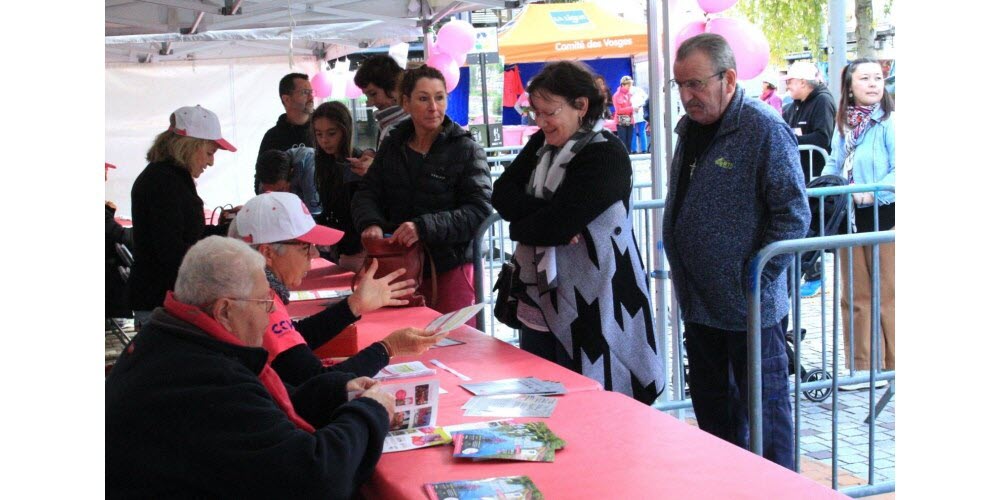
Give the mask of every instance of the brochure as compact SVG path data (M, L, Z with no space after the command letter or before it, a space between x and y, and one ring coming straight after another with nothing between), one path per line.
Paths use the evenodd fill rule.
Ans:
M429 368L420 361L414 361L388 365L372 378L382 381L406 378L418 377L436 374L436 370Z
M382 384L382 389L395 397L395 412L390 421L390 431L422 427L435 426L438 409L439 381L435 379L415 382L388 384ZM358 391L351 391L348 395L348 400L353 400L362 393Z
M453 339L446 337L444 337L430 348L438 348L465 344L465 342Z
M532 394L545 395L566 394L565 388L561 382L540 380L533 377L527 377L525 378L516 378L504 379L487 382L471 383L461 384L461 386L473 394L478 395L521 394Z
M440 427L418 427L420 428L405 429L389 432L386 437L383 446L383 453L403 451L447 444L452 442L450 434Z
M476 460L496 459L526 461L554 462L555 451L565 446L565 441L555 435L544 422L516 423L500 423L484 429L475 429L456 432L453 436L454 451L453 456L461 458L472 458Z
M475 480L461 480L426 484L424 488L431 500L468 500L491 499L522 500L536 500L545 498L528 476L509 476Z
M440 333L450 331L460 326L465 323L479 312L487 304L483 303L478 303L443 315L432 321L425 329L436 333Z
M474 396L462 407L465 411L464 416L509 417L550 417L554 410L557 400L550 397L534 395L498 395L496 396Z
M289 293L289 302L324 299L342 298L350 296L353 292L349 289L326 289L322 290L313 290L291 291Z

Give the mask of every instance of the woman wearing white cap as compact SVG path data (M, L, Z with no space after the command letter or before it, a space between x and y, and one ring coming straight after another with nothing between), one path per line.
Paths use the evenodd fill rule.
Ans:
M414 280L392 282L405 272L401 269L376 280L377 260L367 269L359 271L359 278L352 295L316 314L297 320L292 319L286 308L290 295L288 287L298 286L310 268L310 258L319 257L317 245L335 245L342 239L344 232L315 223L304 203L293 193L271 192L259 195L248 201L235 218L235 233L265 257L265 273L275 299L269 310L269 325L264 335L263 346L268 352L268 362L286 384L298 385L326 370L313 352L360 318L364 314L386 306L403 306L408 302L399 298L414 293ZM393 355L420 355L447 334L436 335L416 328L404 328L395 332L328 370L354 373L359 376L373 376L386 366Z
M214 155L219 148L234 152L236 148L222 137L219 119L214 113L200 106L180 108L170 115L170 128L157 136L146 157L150 163L135 180L131 194L135 251L129 286L129 303L140 326L147 319L152 310L162 304L167 291L173 288L181 261L188 248L203 237L212 234L225 235L227 225L205 226L204 202L197 194L194 181L210 166L214 164Z

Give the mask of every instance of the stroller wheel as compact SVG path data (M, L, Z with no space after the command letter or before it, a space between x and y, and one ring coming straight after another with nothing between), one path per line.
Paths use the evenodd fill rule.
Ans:
M832 391L831 388L818 388L804 391L805 397L809 400L815 402L821 402L827 399L830 395ZM832 379L832 375L826 371L818 369L815 369L808 372L804 377L803 382L808 382Z

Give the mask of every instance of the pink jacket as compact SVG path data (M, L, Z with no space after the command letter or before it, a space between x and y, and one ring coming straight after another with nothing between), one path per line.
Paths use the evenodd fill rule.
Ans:
M630 91L624 88L624 86L620 86L612 98L615 109L615 115L633 115L633 108L630 101L631 95Z

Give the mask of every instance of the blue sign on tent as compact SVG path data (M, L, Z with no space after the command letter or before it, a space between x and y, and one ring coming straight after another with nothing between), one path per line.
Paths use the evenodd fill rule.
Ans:
M554 11L549 13L553 21L557 26L566 27L580 27L588 25L590 21L583 10L569 10L565 11Z

